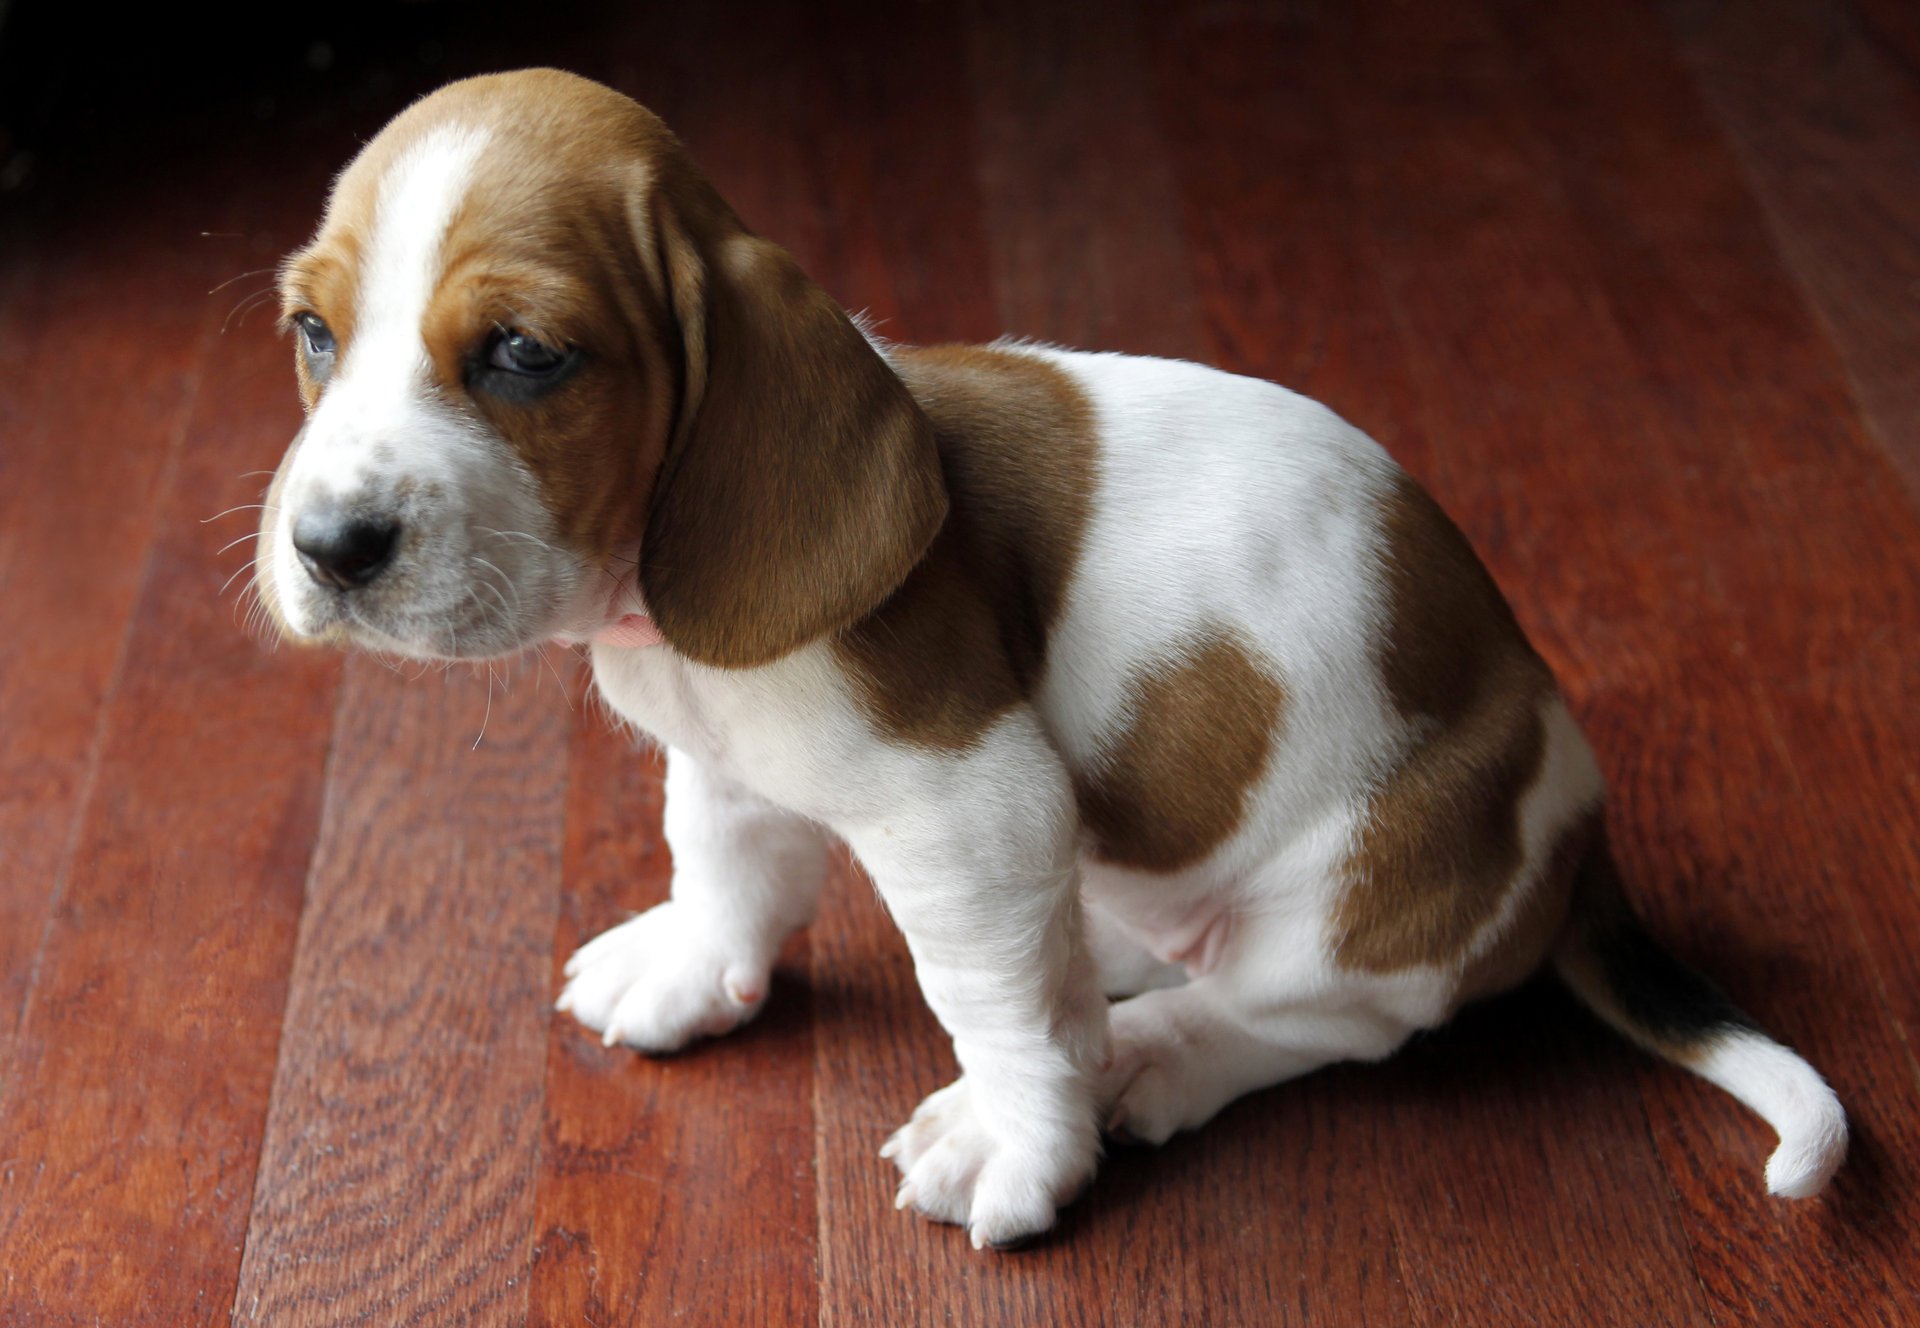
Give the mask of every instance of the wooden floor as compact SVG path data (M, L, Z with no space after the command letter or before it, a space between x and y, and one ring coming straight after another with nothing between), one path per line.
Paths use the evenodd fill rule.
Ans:
M1920 1321L1920 508L1920 22L1899 0L1412 3L1059 7L982 4L541 7L402 5L226 60L182 39L130 82L0 36L42 78L0 166L0 1317L11 1325L394 1324L1912 1324ZM1853 1158L1826 1199L1794 1206L1762 1194L1768 1132L1726 1096L1628 1049L1545 983L1472 1013L1382 1066L1341 1068L1252 1098L1159 1152L1117 1150L1053 1237L1020 1255L976 1255L958 1232L894 1212L880 1141L953 1067L899 942L865 884L841 869L819 924L787 953L764 1020L737 1037L664 1062L606 1049L549 1008L570 949L665 891L658 764L607 733L569 656L526 661L499 682L266 647L242 632L232 586L263 480L298 419L289 352L252 296L313 223L330 173L406 99L455 74L536 60L605 78L663 112L748 219L899 340L1027 337L1203 359L1315 393L1382 439L1460 519L1562 677L1614 783L1613 827L1631 889L1659 934L1829 1074L1857 1125Z

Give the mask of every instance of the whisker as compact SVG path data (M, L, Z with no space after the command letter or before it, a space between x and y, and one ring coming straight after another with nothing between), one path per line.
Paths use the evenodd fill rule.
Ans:
M275 293L272 286L244 297L229 312L220 329L221 335L225 335L234 324L235 316L239 317L241 326L245 326L245 321L254 309L271 300Z
M513 598L512 608L508 609L503 598L502 607L507 614L509 623L518 620L520 603L520 593L518 588L500 568L486 559L470 554L469 559L491 572L498 580L500 585L511 591Z
M249 531L232 540L214 552L216 557L246 541L258 538L258 531Z
M470 751L477 750L483 738L490 720L492 703L494 675L492 664L488 661L487 666L488 687L486 705L480 730L475 739Z
M534 654L548 673L555 677L556 684L570 713L575 709L567 685L553 664L544 643L534 649Z
M234 580L244 573L251 571L257 572L259 568L259 554L238 568L228 577L216 593L216 597L223 595L232 584Z
M272 266L240 273L220 283L207 291L208 296L214 294L238 281L251 277L270 273L276 271Z
M253 509L262 510L278 510L278 506L261 503L249 503L236 505L207 518L201 519L200 524L208 524L214 521L241 511Z

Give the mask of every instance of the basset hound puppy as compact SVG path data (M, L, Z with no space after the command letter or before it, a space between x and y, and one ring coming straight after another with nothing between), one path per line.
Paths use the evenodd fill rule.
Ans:
M1627 906L1604 847L1601 775L1553 680L1459 530L1378 445L1324 407L1277 386L1186 363L1016 343L916 348L870 338L779 247L747 229L657 118L621 94L564 72L532 70L451 84L396 117L340 175L316 238L286 263L281 287L308 417L274 476L259 537L260 592L285 635L425 658L485 660L555 639L588 645L598 690L617 714L668 748L666 834L675 860L671 900L603 933L573 956L560 1006L613 1043L659 1053L732 1030L760 1010L781 942L814 916L829 835L852 847L906 937L926 999L952 1038L962 1077L929 1097L882 1149L903 1175L897 1200L995 1247L1040 1233L1093 1175L1103 1133L1151 1143L1202 1124L1237 1097L1343 1059L1375 1059L1548 962L1603 1020L1745 1101L1780 1134L1766 1177L1775 1194L1813 1195L1843 1159L1846 1117L1822 1077L1649 939Z

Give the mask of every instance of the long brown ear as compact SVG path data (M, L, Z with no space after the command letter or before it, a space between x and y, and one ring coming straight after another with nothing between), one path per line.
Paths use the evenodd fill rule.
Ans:
M945 519L947 501L931 425L897 376L844 314L783 249L746 231L705 183L682 178L683 189L656 191L652 217L683 351L683 384L675 427L655 486L641 553L640 581L650 612L670 645L702 663L738 668L765 663L865 616L906 578Z

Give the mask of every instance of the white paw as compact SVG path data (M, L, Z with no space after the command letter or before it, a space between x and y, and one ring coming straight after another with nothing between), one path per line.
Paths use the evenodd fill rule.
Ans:
M1100 1100L1107 1104L1104 1127L1107 1134L1123 1141L1159 1146L1183 1129L1197 1128L1212 1116L1221 1104L1210 1097L1196 1102L1196 1060L1204 1060L1206 1048L1151 1021L1128 1017L1139 1014L1130 1002L1115 1008L1111 1028L1111 1055L1102 1078Z
M1010 1246L1051 1228L1058 1208L1072 1199L1091 1178L1097 1159L1097 1140L1089 1129L1031 1127L1015 1130L990 1128L974 1105L965 1077L929 1096L881 1149L881 1157L893 1160L904 1177L895 1199L897 1209L911 1206L935 1220L966 1226L974 1248Z
M606 1046L623 1043L643 1052L662 1053L678 1050L697 1038L725 1034L754 1016L766 1000L771 960L754 957L749 946L732 942L715 921L669 901L607 931L577 950L565 967L570 980L555 1005L602 1035Z
M1182 1128L1190 1128L1187 1119L1189 1114L1184 1082L1175 1067L1162 1064L1148 1054L1118 1054L1110 1071L1104 1098L1112 1103L1106 1116L1105 1132L1119 1140L1159 1146Z

